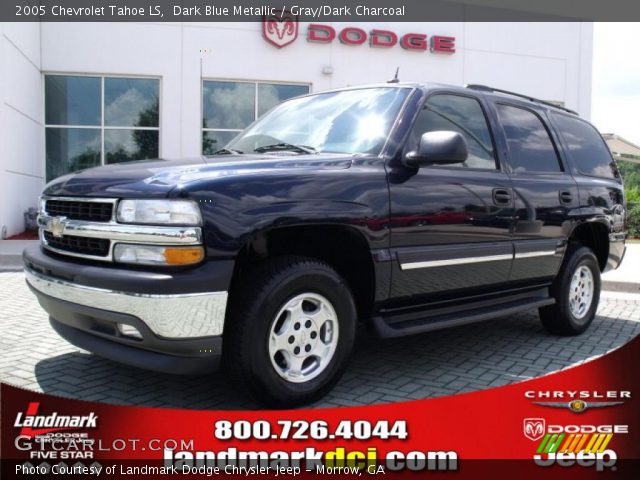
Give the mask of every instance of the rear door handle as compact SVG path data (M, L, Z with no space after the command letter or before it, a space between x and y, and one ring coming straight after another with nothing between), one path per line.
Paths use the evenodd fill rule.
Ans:
M572 201L573 197L571 192L569 191L560 191L559 194L559 198L561 203L566 204L570 204Z
M494 204L500 206L511 205L511 194L508 189L497 188L493 190L492 195Z

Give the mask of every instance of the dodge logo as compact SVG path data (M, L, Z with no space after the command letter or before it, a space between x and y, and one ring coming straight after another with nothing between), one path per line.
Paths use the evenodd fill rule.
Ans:
M290 44L295 41L298 35L298 16L286 11L277 11L272 15L265 15L262 22L263 36L267 41L278 48L282 48Z
M539 418L528 418L524 419L523 428L525 437L529 438L530 440L535 441L539 439L544 436L545 432L545 419Z
M63 237L65 229L66 223L66 217L55 217L51 219L48 226L50 231L55 238L59 238Z

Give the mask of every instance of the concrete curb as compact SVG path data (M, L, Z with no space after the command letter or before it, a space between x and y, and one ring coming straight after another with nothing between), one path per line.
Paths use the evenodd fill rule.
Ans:
M37 244L39 240L0 240L0 271L5 272L18 271L22 270L22 251L29 245Z
M21 256L7 255L0 255L0 272L11 272L20 271L23 269L22 258Z
M23 267L19 266L21 267L10 265L12 266L0 266L0 273L15 273L19 272L23 270Z
M640 294L640 283L623 282L607 281L603 281L602 284L602 290L605 291L621 292L630 293L635 293Z

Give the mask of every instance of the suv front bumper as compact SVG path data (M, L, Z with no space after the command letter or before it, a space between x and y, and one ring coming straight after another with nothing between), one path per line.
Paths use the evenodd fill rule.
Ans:
M233 268L233 261L208 262L199 267L172 273L124 269L113 266L97 266L66 259L62 260L43 252L38 245L25 250L23 256L27 282L43 308L49 313L52 326L64 338L75 345L109 359L143 368L164 372L182 374L199 373L216 369L221 355L228 286Z

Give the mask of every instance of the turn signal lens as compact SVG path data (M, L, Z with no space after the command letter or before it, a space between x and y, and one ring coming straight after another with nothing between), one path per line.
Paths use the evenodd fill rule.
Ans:
M169 247L149 245L140 245L119 243L115 245L113 254L116 262L123 263L146 265L156 265L160 266L165 265L171 266L190 265L201 262L204 258L204 249L202 246L188 247Z
M190 247L188 248L166 248L164 254L167 265L186 265L198 263L204 259L204 251L202 247Z

